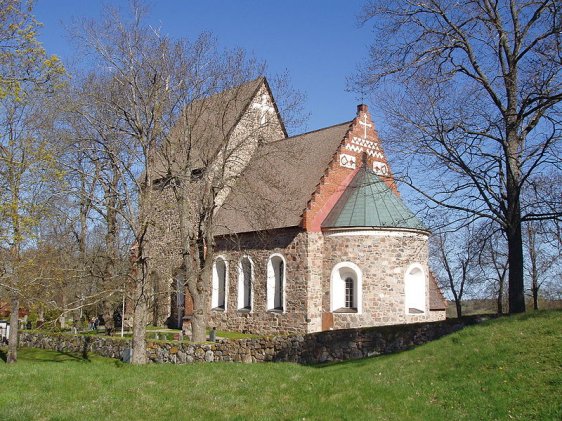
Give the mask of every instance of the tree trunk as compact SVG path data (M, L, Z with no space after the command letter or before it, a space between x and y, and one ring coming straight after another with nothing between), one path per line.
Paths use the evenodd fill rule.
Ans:
M194 306L194 310L191 322L192 328L192 342L202 342L206 341L206 326L207 322L206 317L206 312L202 309L204 309L204 300L201 294L197 294L193 301Z
M67 300L66 295L64 290L63 289L61 299L62 313L59 317L60 328L62 329L66 329L66 318Z
M113 316L114 310L111 301L105 299L102 304L103 312L103 317L105 325L105 331L106 335L111 336L113 335L114 327L114 321Z
M497 314L501 315L502 313L503 315L503 305L504 285L504 278L502 275L499 280L499 286L497 300Z
M147 305L143 282L142 280L137 280L135 287L134 299L133 335L132 342L132 354L131 363L139 365L146 364L147 360L146 353L146 344L145 340L146 334L146 328L148 305Z
M533 300L533 309L538 311L538 302L539 284L538 279L539 275L538 270L537 254L537 250L535 244L535 232L532 227L530 222L527 224L528 244L529 258L531 266L531 289Z
M118 247L117 238L118 224L117 220L118 212L118 199L115 193L118 189L118 185L120 178L118 169L112 168L112 177L110 185L104 187L104 199L107 208L106 215L107 230L105 237L105 245L106 249L105 264L103 275L103 288L107 290L115 286L118 281L115 275L115 264L118 254ZM115 326L113 317L114 311L112 297L103 301L103 316L105 323L106 334L112 336Z
M511 314L521 313L525 312L524 280L523 263L523 253L522 240L521 225L519 209L519 203L517 203L517 208L509 218L510 223L507 228L508 256L508 263L509 267L508 282L509 312Z
M8 351L6 363L17 363L17 348L18 342L19 320L19 300L17 297L13 297L11 301L10 327Z
M508 246L508 264L509 270L508 283L509 314L525 313L524 279L523 250L520 199L521 167L520 157L523 141L517 134L516 112L512 105L516 103L516 97L513 86L509 90L511 104L506 130L507 137L506 154L506 189L507 205L505 209L505 227Z
M461 318L462 316L462 304L460 300L461 299L455 299L456 313L457 311L457 318Z

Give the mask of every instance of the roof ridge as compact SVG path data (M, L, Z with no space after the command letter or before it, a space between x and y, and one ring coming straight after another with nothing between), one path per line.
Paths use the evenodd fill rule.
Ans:
M291 136L286 138L280 139L274 141L268 142L268 144L275 143L281 141L291 140L296 138L299 137L319 132L337 127L351 124L352 120L348 121L318 129Z

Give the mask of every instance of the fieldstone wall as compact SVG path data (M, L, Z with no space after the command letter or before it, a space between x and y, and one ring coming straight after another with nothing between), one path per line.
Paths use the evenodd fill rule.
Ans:
M192 344L185 342L173 342L153 341L147 342L147 356L151 362L180 364L198 362L241 362L248 363L273 361L311 364L356 359L406 350L438 338L495 316L473 316L457 320L447 320L439 322L328 331L304 335L282 336L235 340L221 340L215 343L203 344ZM52 334L24 331L20 335L20 346L48 349L71 352L94 352L105 357L120 358L124 351L130 347L130 341L113 338L102 338L84 335Z
M435 312L429 311L428 252L427 235L409 232L389 231L325 233L323 244L323 311L330 311L331 277L334 266L339 263L352 262L362 270L362 313L333 313L333 328L340 329L425 322L445 319L445 311ZM406 272L412 264L419 264L423 269L425 276L425 313L412 315L405 312L405 293L404 280Z
M174 281L174 277L182 264L181 255L181 245L179 241L179 223L177 215L177 206L172 189L167 188L154 192L153 210L156 216L153 226L149 227L148 235L149 239L150 273L152 284L152 291L154 299L152 303L152 317L151 324L161 326L167 323L176 327L178 318L176 301L171 299L177 297L177 287Z
M298 228L287 228L264 233L252 233L218 239L215 254L227 262L227 280L226 284L227 294L225 310L211 310L208 324L220 330L235 331L265 335L277 335L303 333L307 332L308 281L307 254L307 234ZM276 253L281 254L285 259L285 307L283 312L267 311L267 266L270 256ZM250 312L238 309L239 279L239 262L245 256L249 257L253 264L252 293L252 308Z
M322 331L322 318L323 310L322 306L324 293L323 286L323 265L322 267L323 256L324 238L321 232L307 232L307 263L308 290L307 319L308 323L306 332L309 333Z
M29 331L19 331L19 346L36 348L53 350L61 352L72 352L85 354L89 352L92 352L105 357L122 359L123 352L127 349L131 347L131 341L126 339L104 337L100 337L89 335L76 335L61 333L48 333Z

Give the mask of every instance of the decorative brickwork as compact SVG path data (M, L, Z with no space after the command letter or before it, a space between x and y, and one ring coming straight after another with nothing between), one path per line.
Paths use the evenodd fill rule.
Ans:
M320 231L320 225L351 181L357 170L363 165L377 173L386 184L398 195L398 191L390 168L373 122L369 113L367 105L361 104L358 108L357 114L334 156L308 204L303 217L303 226L308 231Z

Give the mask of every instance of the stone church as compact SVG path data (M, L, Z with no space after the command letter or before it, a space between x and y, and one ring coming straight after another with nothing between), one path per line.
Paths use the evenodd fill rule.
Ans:
M228 143L243 145L231 183L227 183L217 198L221 202L215 217L215 258L209 284L211 293L208 302L209 326L222 330L264 334L310 333L324 330L444 320L446 303L428 267L428 240L430 233L402 201L367 105L359 104L354 118L350 121L288 138L266 78L259 78L236 89L236 102L232 91L226 91L209 99L208 104L234 102L228 113L226 128ZM177 273L181 260L173 200L163 188L159 197L150 258L159 298L155 306L154 322L175 325L188 323L192 309ZM200 121L216 121L217 115ZM212 134L215 130L210 128L204 132Z

